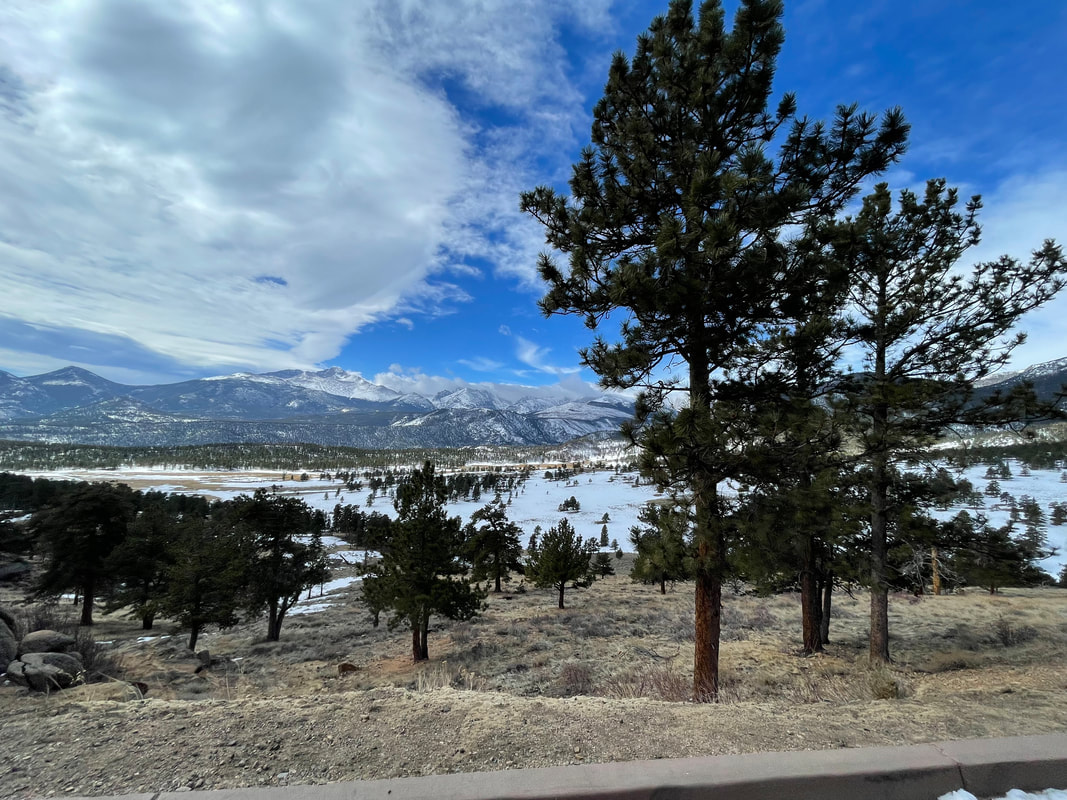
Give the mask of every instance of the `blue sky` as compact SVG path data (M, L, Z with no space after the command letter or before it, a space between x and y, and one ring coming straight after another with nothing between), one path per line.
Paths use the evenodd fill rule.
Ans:
M544 384L596 379L579 365L576 350L591 337L576 319L540 317L535 262L544 240L536 224L518 214L518 193L542 183L565 189L570 165L588 138L591 107L600 96L612 51L632 52L636 37L667 4L640 0L261 0L147 2L143 0L7 0L0 8L0 369L24 376L75 363L114 380L139 383L248 371L341 366L401 388L424 389L480 381ZM971 262L1008 254L1024 258L1048 236L1067 243L1067 91L1064 87L1067 5L1059 0L868 0L786 0L785 43L775 89L796 92L801 113L826 119L838 104L856 102L873 113L900 105L912 126L910 151L886 177L894 188L921 187L927 178L945 176L965 194L982 193L984 237ZM1026 320L1031 339L1014 358L1017 366L1067 356L1067 296Z

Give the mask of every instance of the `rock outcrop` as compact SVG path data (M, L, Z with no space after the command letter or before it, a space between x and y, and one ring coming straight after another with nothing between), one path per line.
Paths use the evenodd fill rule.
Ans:
M75 638L69 635L52 630L45 629L32 632L24 636L19 646L19 655L34 653L63 653L73 648L76 642Z
M24 654L20 659L8 664L7 671L8 678L13 682L40 692L47 692L67 688L79 682L83 671L81 657L75 653L37 652Z
M0 672L5 672L10 682L41 692L48 692L67 688L83 681L84 666L80 654L70 651L76 643L75 637L52 630L41 630L29 633L19 641L15 633L15 621L10 612L0 608Z

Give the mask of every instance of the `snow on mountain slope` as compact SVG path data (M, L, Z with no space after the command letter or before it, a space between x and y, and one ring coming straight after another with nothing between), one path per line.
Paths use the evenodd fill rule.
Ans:
M350 372L338 367L334 367L316 372L294 370L270 373L271 376L284 380L288 384L318 391L340 397L384 403L395 401L401 397L400 393L388 388L368 381L359 372Z
M371 447L468 446L482 444L551 444L592 433L613 432L632 414L632 403L621 396L608 395L579 380L546 387L452 381L451 386L430 397L372 383L357 373L335 368L315 372L294 370L263 374L241 373L153 386L122 386L73 368L28 380L0 373L0 437L118 445L256 441L301 441Z

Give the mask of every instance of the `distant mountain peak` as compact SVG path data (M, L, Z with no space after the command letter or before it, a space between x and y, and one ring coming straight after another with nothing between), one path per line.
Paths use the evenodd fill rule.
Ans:
M318 371L290 370L262 374L240 373L160 385L128 386L112 383L81 368L67 368L47 375L0 380L0 438L28 439L114 445L286 441L349 445L372 448L468 446L486 444L556 444L578 436L617 431L633 408L618 396L602 394L584 384L538 387L504 384L454 382L454 386L431 395L397 390L371 382L358 373L331 366Z

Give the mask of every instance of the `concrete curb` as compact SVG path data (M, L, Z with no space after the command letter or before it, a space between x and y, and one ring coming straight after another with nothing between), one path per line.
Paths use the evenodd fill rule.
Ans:
M308 786L272 787L130 795L125 800L435 800L547 800L551 798L601 800L650 800L712 798L719 800L846 800L932 800L961 787L982 798L1002 795L1012 788L1035 791L1051 788L1067 788L1067 734L947 742L912 746L772 753L628 762L365 781Z

